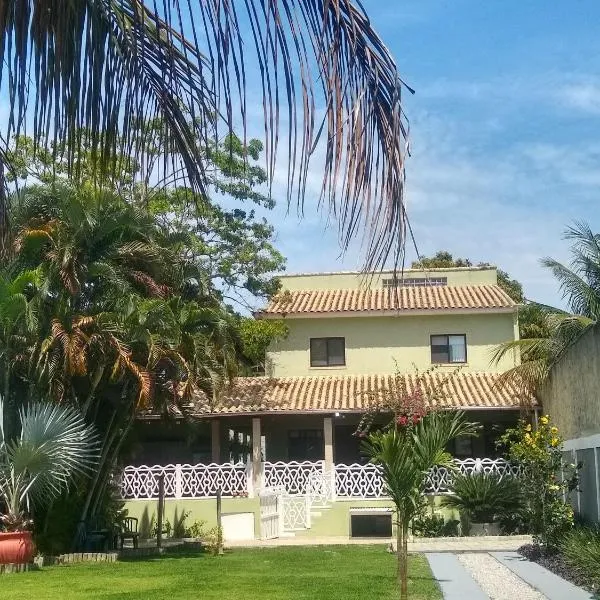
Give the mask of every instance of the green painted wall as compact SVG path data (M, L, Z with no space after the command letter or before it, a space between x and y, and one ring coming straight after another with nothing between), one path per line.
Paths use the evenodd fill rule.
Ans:
M413 372L415 364L421 370L431 367L430 336L437 334L467 334L467 364L461 366L464 372L502 372L513 366L518 358L516 354L507 356L497 366L490 363L493 351L498 344L516 339L517 333L515 315L511 313L482 313L477 314L446 314L352 317L295 318L285 320L290 332L286 338L274 344L268 353L269 374L276 377L320 375L345 375L394 373L397 368L402 372ZM310 337L338 336L345 337L346 351L346 365L342 367L310 367ZM441 370L454 370L457 365L440 366Z
M211 529L217 525L216 510L216 499L165 499L165 518L172 523L185 512L190 512L185 524L190 525L195 521L204 521L206 530ZM158 503L156 500L130 500L125 502L125 507L128 511L128 515L139 519L139 527L143 538L149 530L149 525L153 515L156 516ZM259 513L259 498L222 498L222 513L251 512L255 514L255 531L260 531Z
M381 279L389 279L395 275L392 271L371 274L367 279L362 273L352 272L322 273L291 275L284 275L280 277L283 289L294 290L326 290L349 289L376 289L382 287ZM475 285L492 285L497 284L497 272L495 268L471 267L467 268L427 269L427 277L446 277L448 286ZM421 278L425 277L424 271L420 269L406 269L403 274L403 278Z
M350 510L354 508L380 507L388 507L393 508L393 503L388 500L353 500L334 502L328 509L314 509L321 514L312 518L311 529L294 532L296 537L319 537L350 536ZM172 524L176 517L189 510L190 514L186 521L187 525L192 524L195 520L204 521L206 530L216 527L216 499L184 499L180 500L168 499L165 502L165 516ZM129 515L140 519L140 529L143 538L147 535L151 518L157 512L157 501L137 500L131 500L124 503ZM242 512L253 512L255 517L255 530L257 537L260 537L260 507L258 498L224 498L222 506L223 513ZM454 513L440 507L441 497L433 497L433 509L437 514L442 514L447 518L455 518Z

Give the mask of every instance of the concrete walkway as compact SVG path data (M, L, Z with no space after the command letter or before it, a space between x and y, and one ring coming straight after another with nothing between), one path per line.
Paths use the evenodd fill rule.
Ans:
M516 552L456 553L425 553L433 574L440 586L444 600L513 600L531 598L543 598L547 600L594 600L595 596L575 586L536 563L529 561Z
M519 554L515 552L495 552L491 555L532 587L540 592L550 600L593 600L594 596L553 573L537 563L529 561Z
M489 600L488 596L485 594L464 567L458 560L456 555L451 553L427 553L426 556L433 574L441 589L444 600Z

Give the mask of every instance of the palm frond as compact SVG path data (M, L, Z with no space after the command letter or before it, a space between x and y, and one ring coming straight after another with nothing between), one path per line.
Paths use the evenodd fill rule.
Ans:
M246 92L249 67L255 62L262 89L268 179L273 182L282 120L287 120L287 200L295 199L300 210L309 177L309 165L322 140L325 162L319 197L339 223L344 247L363 224L369 239L367 268L381 265L404 236L404 165L407 152L408 127L401 103L402 83L393 60L359 3L352 0L248 0L239 3L232 0L177 0L151 4L136 0L85 0L59 3L46 0L15 0L0 4L0 60L6 67L0 71L0 88L8 94L9 111L6 140L22 131L26 117L33 116L33 137L41 141L49 131L74 177L79 174L80 164L75 158L84 136L90 141L93 162L98 163L98 174L118 167L119 149L136 157L142 155L152 132L139 134L144 122L162 121L161 170L175 172L183 167L192 186L202 190L207 180L204 173L206 151L241 118L244 127L253 116L249 112Z

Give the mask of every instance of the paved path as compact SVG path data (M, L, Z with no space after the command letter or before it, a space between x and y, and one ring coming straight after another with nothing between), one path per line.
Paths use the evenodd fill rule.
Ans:
M426 556L428 560L433 574L440 586L444 600L489 600L488 596L486 595L464 567L458 560L457 556L451 553L428 553Z
M577 587L536 563L529 561L519 554L515 552L495 552L491 555L498 561L534 588L538 590L542 593L550 600L593 600L593 595Z
M433 553L426 553L431 569L441 588L445 600L594 600L594 596L575 586L536 563L527 560L516 552L491 552Z

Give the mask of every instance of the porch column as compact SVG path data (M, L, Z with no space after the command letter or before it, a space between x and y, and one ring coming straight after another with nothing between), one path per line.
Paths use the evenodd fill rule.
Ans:
M326 482L325 489L327 496L329 500L335 500L335 472L333 446L333 421L331 417L325 417L323 421L324 433L324 477Z
M252 468L253 490L256 495L261 486L262 474L261 436L261 422L260 417L254 417L252 420Z
M221 462L221 442L220 419L213 419L211 422L211 461L217 464Z
M331 417L326 417L323 419L324 435L324 454L325 470L330 473L333 469L334 458L333 457L333 421Z

